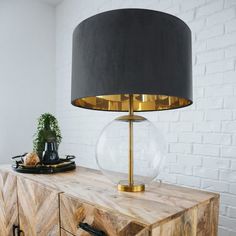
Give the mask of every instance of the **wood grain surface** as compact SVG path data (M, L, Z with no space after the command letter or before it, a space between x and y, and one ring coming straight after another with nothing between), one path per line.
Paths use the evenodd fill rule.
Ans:
M61 229L61 235L59 236L74 236L72 234L63 229Z
M19 214L20 227L23 231L25 236L60 236L59 223L59 208L58 191L53 190L27 178L17 177Z
M17 181L16 180L16 176L8 172L0 170L0 235L3 236L11 236L13 235L12 228L14 224L18 226L18 219L17 200L17 189L16 185Z
M146 187L146 191L141 193L132 193L118 192L115 186L104 176L98 171L81 167L77 167L75 171L50 175L38 175L20 174L14 172L7 166L1 168L7 170L11 173L24 178L25 180L36 182L40 186L51 190L56 196L56 192L62 192L61 205L61 209L65 217L61 217L61 223L65 229L74 234L80 235L76 227L79 220L83 219L108 231L107 226L112 225L109 229L109 235L117 235L110 230L111 227L116 233L123 230L127 224L132 228L133 222L143 226L148 226L150 233L155 236L204 236L216 236L217 234L219 195L217 194L183 187L162 183L155 182ZM36 189L32 189L24 183L22 183L22 189L26 188L24 194L29 194L34 196ZM116 222L120 216L122 219L118 226L114 226L112 222ZM146 235L146 232L139 231L140 235ZM65 194L68 198L62 198ZM29 198L26 202L30 201Z
M78 227L79 223L86 223L90 225L96 229L102 231L110 236L134 236L138 235L143 236L148 236L150 231L145 230L145 226L135 222L135 220L128 217L120 214L117 212L111 212L107 210L97 208L92 205L88 204L70 196L65 194L60 194L60 205L61 227L75 235L81 236L85 236L90 235L82 229Z

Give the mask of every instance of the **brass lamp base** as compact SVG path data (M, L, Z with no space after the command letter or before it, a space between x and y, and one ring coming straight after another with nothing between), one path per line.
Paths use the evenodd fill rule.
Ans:
M127 182L129 181L120 181L118 185L117 186L117 187L119 191L128 192L141 192L145 191L145 185L141 183L135 183L131 185Z

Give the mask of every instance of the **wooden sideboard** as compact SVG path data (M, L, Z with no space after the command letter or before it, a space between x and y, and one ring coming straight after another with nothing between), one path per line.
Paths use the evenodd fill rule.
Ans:
M146 188L146 191L142 193L130 193L118 192L114 186L98 171L81 167L77 167L75 171L50 175L20 174L13 171L10 166L0 166L0 236L16 236L20 235L29 236L89 236L90 234L81 228L86 223L97 231L101 231L110 236L217 236L219 200L219 195L217 194L178 186L155 182Z

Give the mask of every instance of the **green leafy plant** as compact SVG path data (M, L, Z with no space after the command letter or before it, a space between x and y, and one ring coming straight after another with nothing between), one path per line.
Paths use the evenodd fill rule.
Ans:
M61 142L62 138L60 130L57 119L51 114L49 113L45 113L41 115L38 120L38 124L36 133L34 134L33 147L34 150L38 155L41 158L44 150L45 142L52 140L56 142L57 146L58 147Z

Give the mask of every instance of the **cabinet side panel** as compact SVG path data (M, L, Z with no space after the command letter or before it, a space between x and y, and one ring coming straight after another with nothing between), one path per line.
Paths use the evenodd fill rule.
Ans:
M17 225L18 223L18 219L17 198L17 187L16 182L17 184L16 178L13 174L0 170L0 235L3 236L11 236L13 235L12 228L14 224Z
M178 217L163 223L156 227L152 231L152 236L217 236L218 223L219 205L219 198L215 197L206 202L202 203L195 207L185 211L183 214Z
M213 236L217 236L218 234L218 226L219 210L219 196L218 194L215 198L211 199L210 204L210 218L211 234L209 235Z
M46 187L33 181L26 179L27 178L17 177L18 191L19 213L20 228L24 231L24 236L60 236L59 225L59 211L58 196L58 192L52 189Z
M152 236L196 236L197 234L197 207L195 207L188 210L187 210L181 215L160 225L152 230Z

